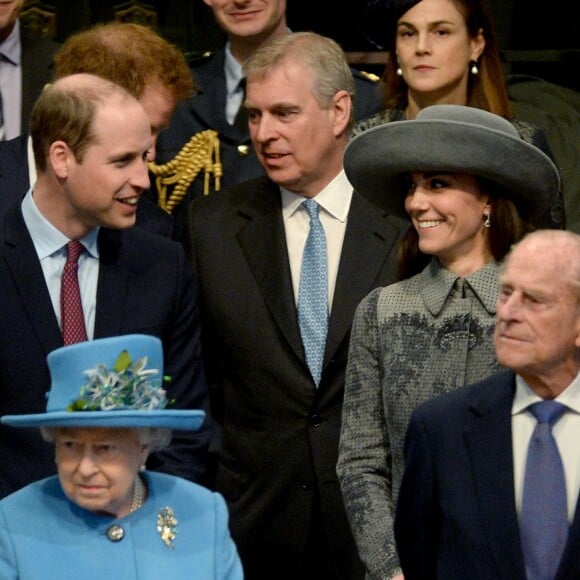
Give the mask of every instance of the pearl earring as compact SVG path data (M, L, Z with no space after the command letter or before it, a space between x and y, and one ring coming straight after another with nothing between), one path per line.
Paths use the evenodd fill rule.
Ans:
M396 71L397 76L400 76L400 78L403 74L403 72L400 66L399 66Z
M478 75L479 71L477 64L477 61L473 60L471 62L470 60L471 68L470 70L473 75Z

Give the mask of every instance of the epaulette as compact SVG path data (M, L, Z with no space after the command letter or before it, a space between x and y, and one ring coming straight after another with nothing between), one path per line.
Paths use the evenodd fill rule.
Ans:
M191 52L185 53L185 57L188 64L190 68L198 66L208 61L215 53L212 51L205 51L201 52Z
M365 79L374 83L378 83L380 81L380 77L377 75L373 73L362 70L356 69L354 69L360 76L361 77Z
M222 173L219 149L220 145L217 131L207 129L195 134L183 147L179 153L170 161L162 165L158 165L153 162L148 163L150 171L154 174L158 198L158 205L167 212L171 214L176 206L181 202L192 182L203 168L204 178L204 195L208 195L210 191L210 176L214 177L214 190L219 192ZM172 191L168 196L168 190L172 186Z

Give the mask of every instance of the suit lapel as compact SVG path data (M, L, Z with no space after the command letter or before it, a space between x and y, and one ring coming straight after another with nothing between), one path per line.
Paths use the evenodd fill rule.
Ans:
M385 218L386 214L366 202L355 192L352 199L336 283L326 348L325 363L333 356L349 332L357 305L370 291L380 283L379 277L385 262L393 257L392 252L400 234L399 230L393 226L393 222Z
M263 297L265 303L273 318L292 349L300 359L304 359L304 353L298 327L284 227L282 219L280 196L278 186L265 178L256 182L256 188L248 200L239 205L238 214L247 224L239 230L238 241Z
M58 321L56 317L38 257L31 238L28 232L19 206L15 206L6 212L5 219L5 252L6 262L21 301L30 321L34 321L32 327L43 349L47 354L63 344Z
M516 511L514 493L511 412L515 383L514 373L506 372L500 374L485 392L479 391L478 399L472 402L472 409L475 414L475 419L471 428L466 429L464 436L472 465L474 483L479 505L479 512L485 534L495 559L496 565L506 579L525 577L523 558L519 540L519 528Z
M98 338L117 335L121 333L121 327L123 318L120 314L119 304L126 304L130 272L121 262L121 253L123 248L124 232L110 230L102 228L99 233L99 275L97 289L94 338Z

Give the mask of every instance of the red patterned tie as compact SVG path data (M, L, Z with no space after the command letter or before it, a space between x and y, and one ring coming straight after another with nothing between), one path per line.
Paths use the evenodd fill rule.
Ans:
M61 321L63 341L65 345L86 341L87 337L77 272L78 272L78 259L80 255L84 250L83 245L77 240L73 240L67 244L67 258L62 275L60 303L61 309Z

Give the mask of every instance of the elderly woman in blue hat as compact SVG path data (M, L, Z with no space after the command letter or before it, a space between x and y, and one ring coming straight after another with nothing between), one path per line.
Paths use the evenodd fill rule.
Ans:
M168 444L173 430L197 430L203 421L204 411L169 409L163 385L163 355L159 338L143 335L127 335L81 343L56 349L47 358L51 375L46 414L7 415L0 418L3 423L17 427L40 427L43 436L54 444L58 474L31 484L0 501L0 579L26 580L74 578L157 580L161 578L210 580L243 579L241 563L229 533L227 507L220 495L176 476L144 471L143 467L149 453Z
M344 159L345 171L354 188L365 197L381 194L389 211L412 221L400 248L401 282L372 291L360 304L354 318L347 369L338 465L337 469L350 524L369 579L402 579L393 532L394 511L404 465L404 440L410 415L416 405L437 395L484 378L499 370L492 341L495 318L500 263L512 245L531 229L527 224L547 207L560 182L557 168L542 151L521 139L512 124L501 117L473 107L458 105L436 105L422 109L413 122L400 121L378 126L359 135L348 144Z

